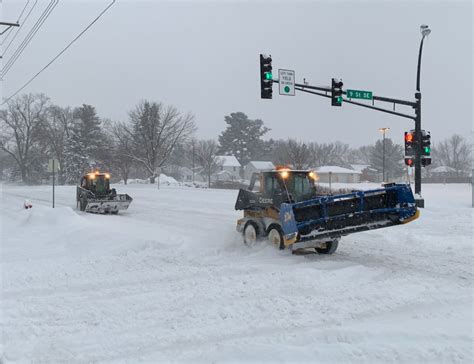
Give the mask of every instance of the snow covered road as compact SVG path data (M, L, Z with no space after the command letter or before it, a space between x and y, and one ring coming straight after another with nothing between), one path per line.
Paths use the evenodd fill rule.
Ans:
M135 199L127 212L116 216L85 214L75 210L75 187L57 187L57 209L50 209L50 186L24 187L2 185L1 199L1 242L2 290L1 299L2 357L5 362L29 361L58 362L122 361L248 361L253 360L384 362L471 362L473 357L472 304L472 214L469 185L423 185L427 207L417 221L406 225L352 235L342 239L337 252L331 256L313 255L299 256L264 245L251 249L244 246L235 230L235 223L240 214L233 209L237 191L165 187L159 190L149 185L117 186L118 193L127 193ZM25 197L34 202L33 210L21 209Z

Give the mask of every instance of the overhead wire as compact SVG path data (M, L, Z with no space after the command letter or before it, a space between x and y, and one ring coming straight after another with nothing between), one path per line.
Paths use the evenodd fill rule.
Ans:
M24 20L22 25L19 26L21 27L18 27L15 33L15 34L10 42L7 46L2 54L2 58L6 52L15 39L16 37L19 33L21 29L23 29L24 26L33 10L38 2L38 0L35 0L35 2L29 11ZM1 44L3 45L3 41Z
M0 44L1 45L3 45L10 35L11 33L12 35L13 28L14 27L10 26L7 31L7 33L6 35ZM28 5L30 1L31 0L27 0L27 1L20 14L17 19L16 23L19 24L21 16L22 16ZM4 34L2 33L4 32L0 33L0 34Z
M17 20L17 22L18 24L21 17L26 9L30 1L31 0L27 0L27 1Z
M51 0L46 9L45 9L21 44L10 58L7 63L0 72L0 78L3 78L9 70L18 59L28 45L50 15L60 0Z
M85 28L62 50L47 64L16 91L2 102L0 105L4 105L14 97L26 87L35 79L55 61L81 37L89 29L107 12L116 1L117 0L113 0L110 4L100 12L98 16L92 20L86 28Z

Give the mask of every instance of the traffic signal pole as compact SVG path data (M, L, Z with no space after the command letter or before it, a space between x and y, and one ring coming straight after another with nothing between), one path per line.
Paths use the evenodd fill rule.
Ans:
M424 207L424 201L421 197L421 155L422 143L421 120L421 93L416 91L415 96L416 101L415 104L415 142L416 140L415 147L415 197L417 201L417 205L420 207Z

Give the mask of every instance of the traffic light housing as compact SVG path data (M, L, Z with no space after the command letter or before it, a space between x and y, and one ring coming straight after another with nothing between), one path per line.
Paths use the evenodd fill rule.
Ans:
M331 89L331 105L334 106L342 106L343 99L342 98L343 93L342 86L343 88L343 83L341 79L337 80L339 79L332 78Z
M429 157L422 157L421 161L421 165L424 167L425 167L431 164L431 158Z
M261 91L261 99L272 99L273 76L272 75L272 60L271 56L260 54L260 69Z
M424 156L430 156L431 150L431 136L429 131L422 130L422 136L421 155Z
M405 156L407 157L411 157L415 155L415 134L414 130L412 130L404 133L405 149Z
M414 165L414 158L412 157L405 157L405 164L410 167L413 167Z

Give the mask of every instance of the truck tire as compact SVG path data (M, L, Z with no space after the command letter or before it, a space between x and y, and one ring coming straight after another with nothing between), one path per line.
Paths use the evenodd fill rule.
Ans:
M337 249L339 240L334 240L326 242L326 246L323 248L315 248L316 252L320 254L333 254Z
M256 245L257 242L260 236L260 233L258 225L253 221L247 221L244 227L243 234L243 238L244 244L250 247Z
M281 229L279 225L273 224L274 225L270 225L268 229L267 228L268 240L269 242L280 250L282 250L285 248L283 234Z

